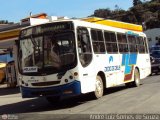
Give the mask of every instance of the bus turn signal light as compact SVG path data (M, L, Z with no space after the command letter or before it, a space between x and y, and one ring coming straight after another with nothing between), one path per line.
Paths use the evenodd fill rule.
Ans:
M74 76L78 76L78 72L74 72Z

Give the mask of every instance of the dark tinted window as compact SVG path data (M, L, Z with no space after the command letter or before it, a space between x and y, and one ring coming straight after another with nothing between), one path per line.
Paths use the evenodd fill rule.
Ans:
M139 53L145 53L145 45L143 37L139 36L137 38L137 46Z
M89 37L89 33L87 29L88 28L82 27L78 27L77 29L77 33L78 37L77 35L78 39L78 49L80 61L83 67L87 66L91 61L92 59L91 45Z
M116 36L114 32L105 31L104 33L106 48L108 53L117 53L118 51L117 43L116 38Z
M148 46L147 39L148 38L144 37L145 48L145 52L148 53L149 53Z
M105 53L105 47L104 43L103 34L101 30L98 30L92 29L91 32L92 41L94 53L98 54Z
M138 52L137 46L136 43L136 36L130 35L128 35L129 49L129 50L132 54L132 52L135 52L133 53Z
M128 52L129 51L128 47L127 38L125 34L118 33L117 36L118 41L119 51L121 53Z

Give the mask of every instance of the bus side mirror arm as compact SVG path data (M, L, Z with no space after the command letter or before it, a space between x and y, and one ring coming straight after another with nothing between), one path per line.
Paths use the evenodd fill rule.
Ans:
M10 57L13 57L13 53L12 48L8 48L8 50L7 50L9 53Z
M13 54L12 50L9 52L11 58L12 56L13 58Z

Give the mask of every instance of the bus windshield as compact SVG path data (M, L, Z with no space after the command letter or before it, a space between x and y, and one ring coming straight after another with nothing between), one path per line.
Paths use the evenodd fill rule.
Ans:
M20 33L23 34L20 38L19 55L19 64L20 72L23 74L40 75L57 73L60 72L65 71L74 67L76 63L76 55L75 44L74 33L70 30L59 30L58 26L60 26L60 24L57 25L55 22L55 24L51 24L46 26L37 26L37 29L34 27L27 31L32 31L31 34L27 33L26 31L25 35L23 31ZM41 32L39 32L39 27L41 27ZM38 32L35 32L36 29Z

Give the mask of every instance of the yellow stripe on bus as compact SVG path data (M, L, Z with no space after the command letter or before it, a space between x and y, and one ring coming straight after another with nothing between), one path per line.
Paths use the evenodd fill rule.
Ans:
M128 23L118 21L110 20L99 18L94 17L91 17L82 19L84 21L95 23L104 25L113 27L125 29L130 30L142 32L143 30L142 26L140 25L139 25Z
M20 29L15 29L17 30L13 30L4 32L0 32L0 40L3 40L11 38L18 37L19 35Z

